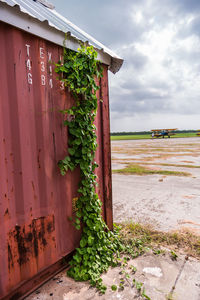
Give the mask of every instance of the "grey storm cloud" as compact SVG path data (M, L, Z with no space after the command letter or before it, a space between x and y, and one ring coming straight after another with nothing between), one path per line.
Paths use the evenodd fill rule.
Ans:
M126 112L126 115L131 115L132 113L143 112L167 112L171 111L171 107L170 109L168 102L167 104L167 96L162 96L159 92L153 91L146 89L137 87L137 89L133 90L132 89L132 93L123 95L123 94L119 96L118 94L113 93L113 98L116 100L112 102L112 108L113 112Z
M184 39L194 35L200 38L200 8L198 12L199 13L194 14L192 19L189 23L183 24L183 25L177 33L177 37Z
M200 4L199 0L185 0L177 1L179 0L175 1L171 0L170 2L170 6L171 6L175 5L177 8L179 12L183 12L188 14L189 13L193 13L199 10L200 8Z
M98 40L106 45L106 46L111 47L120 45L131 40L134 35L134 38L139 38L143 30L140 26L133 26L133 21L131 17L131 9L130 9L133 5L133 0L120 1L122 0L108 0L98 1L84 0L62 1L54 0L53 3L56 7L56 9L60 9L60 11L64 12L65 17L94 37ZM139 2L140 4L144 1L134 1L135 6ZM63 10L64 6L67 9Z
M172 56L174 60L175 59L180 62L184 62L185 64L192 65L193 67L193 71L195 71L195 69L198 73L200 69L200 61L199 59L200 47L197 49L195 49L195 48L189 51L189 50L181 48L177 49L171 53L170 54L171 58ZM167 61L167 59L163 64L169 67L170 69L170 65L173 64L172 57L171 60Z
M170 101L170 95L163 96L158 93L148 90L144 91L143 89L139 89L131 94L125 96L121 95L119 97L115 94L115 100L112 104L112 112L120 112L122 115L123 113L127 116L130 116L134 114L141 113L157 113L164 114L162 113L173 114L177 114L177 113L186 115L191 114L195 115L199 115L200 105L200 101L196 98L190 98L188 102L181 101L178 106L172 104L176 102L176 98L172 100L174 101ZM196 108L194 111L194 107Z
M185 116L189 114L196 116L200 110L200 62L199 58L200 48L200 0L122 0L104 0L100 1L94 0L75 0L71 1L57 0L48 0L55 5L57 10L68 19L114 51L124 59L124 63L120 71L116 75L110 74L109 79L110 83L111 123L117 125L116 131L120 131L120 124L128 117L134 116L140 117L152 114L157 114L159 120L165 120L165 114L176 115L176 125L178 115ZM134 128L127 128L127 130L134 130ZM120 116L120 121L115 120Z
M157 95L159 91L164 91L166 92L170 90L170 85L169 85L165 82L159 81L159 79L154 82L153 81L151 85L145 85L138 81L136 81L133 77L132 81L127 81L121 84L120 88L124 89L130 93L136 94L134 93L138 90L140 90L145 91L146 88L146 92L146 94L150 93L150 89L152 88L157 91ZM154 94L156 94L155 91Z
M185 36L195 35L200 38L200 9L199 11L199 15L196 16L185 29L187 29L182 33L183 37L185 33Z
M136 50L134 46L130 46L126 48L119 51L119 54L125 59L124 63L124 67L132 67L137 70L140 69L141 69L146 65L148 61L148 57Z

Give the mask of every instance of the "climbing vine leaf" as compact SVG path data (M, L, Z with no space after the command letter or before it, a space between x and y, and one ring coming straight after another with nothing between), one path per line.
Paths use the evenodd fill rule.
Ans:
M64 48L64 61L57 64L55 70L60 76L65 85L70 91L75 100L75 104L69 109L61 113L66 114L66 120L63 125L68 126L69 137L68 142L68 149L66 149L67 156L58 163L61 174L65 175L68 170L72 171L79 166L80 170L81 178L78 191L79 197L76 203L76 216L74 224L77 229L82 229L82 236L80 242L80 247L76 249L76 253L70 263L70 268L67 274L77 280L81 281L90 280L91 284L95 286L104 294L106 288L103 284L100 275L103 271L107 270L110 265L114 266L117 262L117 255L122 247L117 236L109 230L102 217L102 204L95 190L96 182L95 168L99 165L94 161L97 144L96 128L94 122L97 110L97 98L96 94L99 88L98 82L102 76L102 68L97 58L97 53L92 46L81 45L77 52Z

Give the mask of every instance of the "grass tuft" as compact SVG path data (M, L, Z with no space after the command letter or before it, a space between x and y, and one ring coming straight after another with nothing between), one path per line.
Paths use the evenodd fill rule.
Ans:
M111 136L111 140L131 140L148 139L152 139L151 133L147 134L141 134L125 135L119 135ZM190 132L186 133L176 133L176 135L170 137L173 138L184 138L193 137L197 137L196 132ZM165 139L168 139L166 136ZM157 139L161 139L163 138L159 138ZM156 139L155 137L154 139Z
M147 168L138 164L134 164L130 163L132 164L128 164L128 166L122 169L113 170L113 173L129 174L140 175L154 175L156 174L161 175L165 175L182 176L191 176L191 173L185 172L174 171L166 170L158 170Z
M125 244L131 245L136 241L140 241L141 246L146 247L154 249L154 248L163 246L175 251L180 251L189 256L192 256L200 259L200 236L197 236L188 231L182 232L162 232L154 229L149 226L142 225L137 223L127 223L117 224L121 228L120 232L121 238Z

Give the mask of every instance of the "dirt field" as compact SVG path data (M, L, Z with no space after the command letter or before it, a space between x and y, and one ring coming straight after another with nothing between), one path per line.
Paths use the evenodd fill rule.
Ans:
M112 141L112 164L113 170L122 169L131 164L144 167L156 171L164 170L190 173L189 176L168 175L156 174L147 175L127 174L122 174L113 173L113 196L114 222L131 220L134 222L139 222L143 224L148 224L157 229L165 231L189 228L192 232L200 234L200 138L196 138L158 139L146 140Z

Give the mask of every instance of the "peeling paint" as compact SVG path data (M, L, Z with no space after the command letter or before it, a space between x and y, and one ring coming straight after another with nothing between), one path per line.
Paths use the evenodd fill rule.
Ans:
M52 215L50 216L37 218L32 220L31 224L26 224L22 226L16 225L14 229L9 232L8 245L8 259L9 271L13 267L16 262L21 266L26 263L31 261L32 257L37 258L40 252L45 250L45 248L49 243L51 246L55 246L55 240L52 239L53 235L52 235L55 230L55 223L54 216Z

